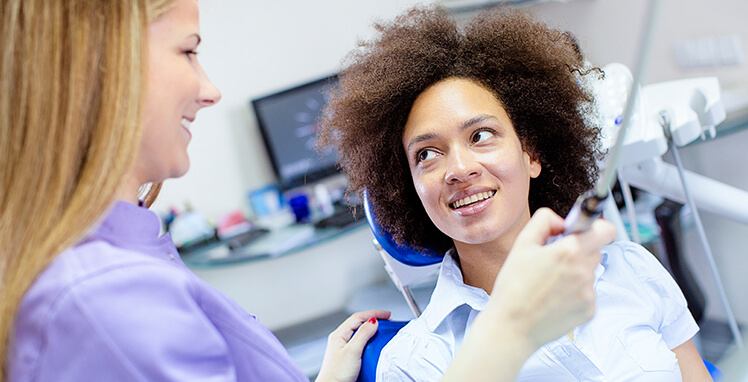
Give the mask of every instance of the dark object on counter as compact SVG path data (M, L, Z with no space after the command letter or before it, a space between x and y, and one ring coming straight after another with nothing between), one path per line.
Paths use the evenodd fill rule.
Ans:
M350 207L352 206L337 206L334 214L319 221L314 224L316 228L336 227L340 228L356 222L365 219L365 215L364 208L361 206Z
M230 238L226 240L227 245L230 250L233 251L247 245L252 242L269 233L271 230L264 228L253 228L253 229L238 235Z
M666 200L655 209L655 216L661 231L662 242L666 252L667 262L667 267L686 298L688 307L690 311L697 323L701 321L703 317L706 303L706 300L704 295L688 266L681 250L681 225L680 212L683 206L682 204L670 200Z

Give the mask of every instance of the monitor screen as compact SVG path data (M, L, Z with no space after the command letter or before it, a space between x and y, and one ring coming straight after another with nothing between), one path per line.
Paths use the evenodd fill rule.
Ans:
M286 190L306 184L338 173L336 165L337 155L335 151L321 152L315 149L315 145L318 122L327 99L326 90L335 85L338 76L333 75L251 101L266 148L281 189Z

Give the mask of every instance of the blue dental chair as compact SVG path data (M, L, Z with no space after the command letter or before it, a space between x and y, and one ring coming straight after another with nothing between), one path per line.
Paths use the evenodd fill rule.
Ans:
M366 217L374 236L373 244L382 257L388 275L405 299L415 318L421 315L421 310L411 291L411 286L438 273L444 253L431 248L424 251L419 251L409 246L403 246L396 243L391 234L385 231L376 223L374 211L366 192L364 192L363 205ZM361 370L357 381L364 382L374 382L376 378L376 368L382 349L408 321L400 321L380 320L377 332L370 340L366 346L363 353Z
M411 291L411 286L425 279L438 273L444 253L428 247L425 251L419 251L412 247L397 244L391 234L382 229L376 221L376 217L366 191L363 192L363 205L366 217L374 237L373 244L383 259L387 273L405 299L415 318L421 315L421 310ZM377 332L369 341L364 349L361 368L357 382L376 382L376 369L381 352L384 347L408 321L402 321L380 320ZM708 361L704 360L707 369L715 382L721 381L723 377L722 371Z

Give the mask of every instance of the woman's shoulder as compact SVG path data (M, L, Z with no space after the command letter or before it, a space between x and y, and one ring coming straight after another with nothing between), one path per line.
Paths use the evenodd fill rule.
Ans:
M145 276L149 274L148 269L155 269L163 278L184 277L184 272L165 261L148 254L134 250L121 248L104 241L91 241L69 248L58 255L39 276L35 284L46 283L54 285L56 290L63 291L72 288L78 288L92 286L101 280L110 280L115 281L119 277L125 277L129 274L137 273Z
M675 307L680 310L686 306L686 302L682 292L670 273L655 255L642 246L632 242L621 241L602 248L603 258L604 274L609 282L619 285L626 285L631 288L641 291L642 296L652 301L654 305L662 308L666 306Z
M92 317L100 317L99 311L105 312L117 306L124 306L137 300L139 305L146 309L149 303L159 304L159 293L153 293L154 288L162 294L182 294L191 290L192 281L188 274L169 263L140 252L120 248L103 241L95 241L82 244L68 249L59 254L39 275L24 296L19 313L36 317L51 317L75 306L90 313Z
M626 252L636 254L640 254L645 253L652 255L646 248L639 244L635 242L626 240L619 240L611 243L607 245L602 247L601 252L606 253L612 253L617 252L621 253Z
M655 255L642 246L633 242L621 241L612 244L603 248L603 264L605 268L604 273L609 284L615 284L618 289L618 293L624 293L631 298L619 298L612 301L616 304L622 301L639 301L643 303L644 311L649 312L653 321L650 326L656 328L670 349L682 344L693 336L698 330L698 326L688 310L687 303L682 291L669 272ZM633 315L633 308L629 307L629 312ZM611 288L608 292L613 293Z
M105 372L126 375L134 371L127 366L146 355L150 357L166 348L172 351L192 343L209 343L214 354L223 354L225 346L220 340L211 341L215 330L200 312L201 290L194 277L179 267L146 254L115 247L105 242L97 241L73 247L61 253L40 275L24 296L19 309L14 332L14 350L19 356L14 365L22 376L25 370L51 370L56 362L71 362L79 357L99 360L100 364L112 369ZM73 371L75 365L69 365L66 371Z
M629 271L635 273L639 278L644 279L658 277L669 276L667 271L657 257L647 249L641 245L637 243L629 241L616 241L602 248L601 251L603 256L602 263L606 270L610 269L616 271Z

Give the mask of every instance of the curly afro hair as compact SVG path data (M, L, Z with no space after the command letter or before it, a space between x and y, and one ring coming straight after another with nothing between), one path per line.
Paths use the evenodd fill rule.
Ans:
M433 7L415 7L392 21L375 24L378 35L371 41L360 42L344 61L338 86L332 90L320 123L319 146L333 146L339 153L340 166L350 178L351 193L366 190L380 225L391 234L398 243L444 251L453 245L452 240L436 228L427 215L413 185L407 158L401 140L404 127L415 99L428 87L442 80L454 77L474 80L493 92L503 105L515 128L524 150L540 160L542 170L539 177L531 180L529 198L531 213L541 207L549 207L562 216L567 214L578 195L591 188L598 173L597 161L600 153L598 142L599 129L592 121L594 98L582 84L582 77L589 73L571 35L550 28L517 9L499 8L480 13L462 30L444 10Z

